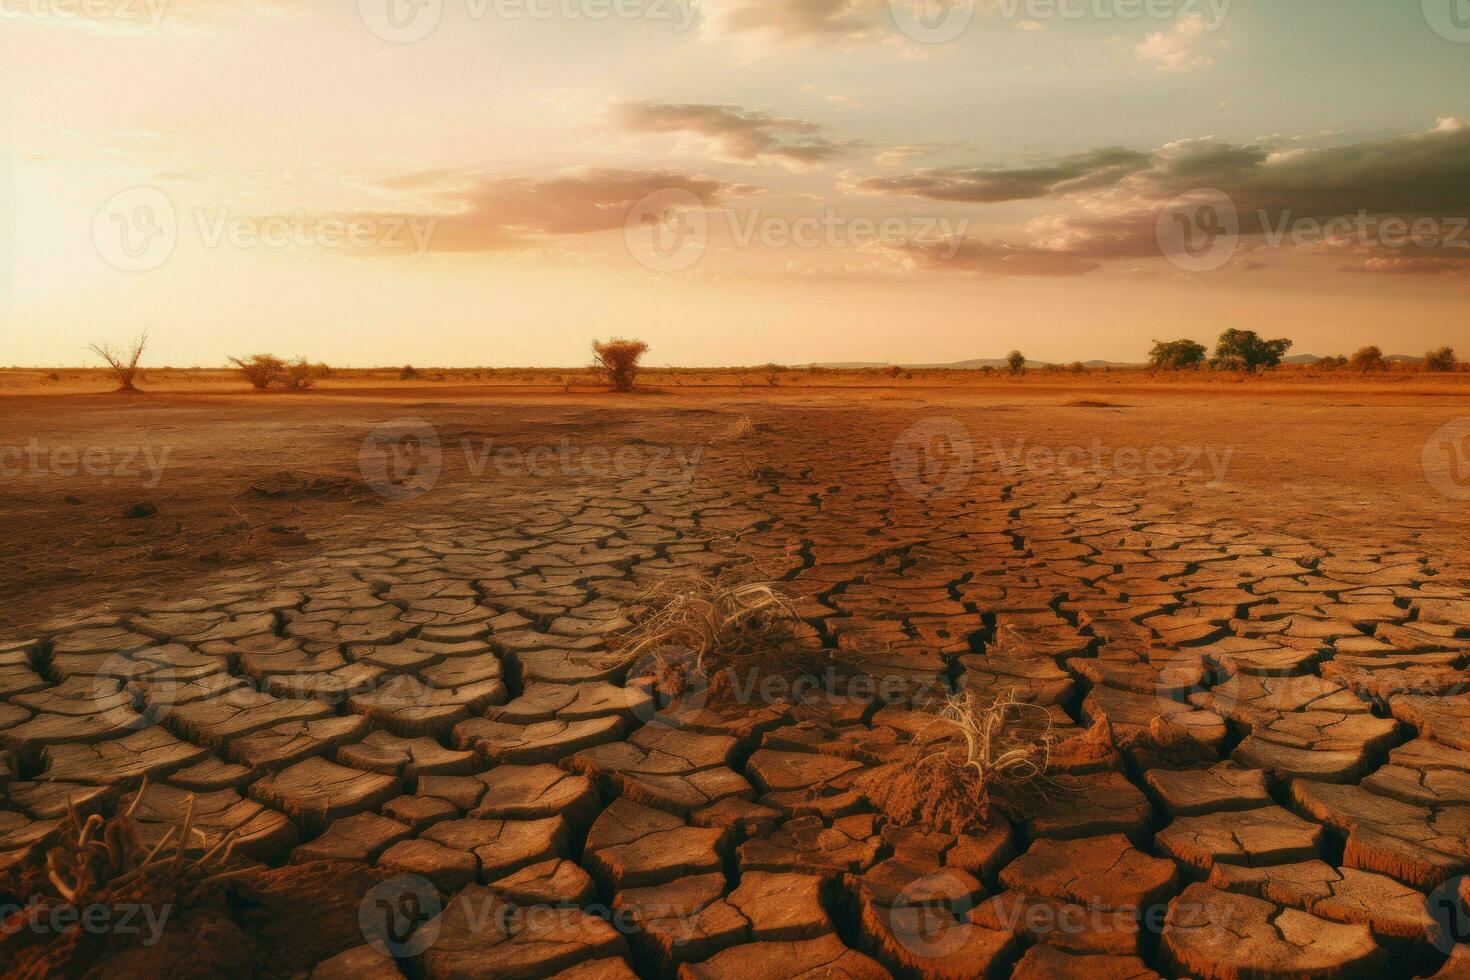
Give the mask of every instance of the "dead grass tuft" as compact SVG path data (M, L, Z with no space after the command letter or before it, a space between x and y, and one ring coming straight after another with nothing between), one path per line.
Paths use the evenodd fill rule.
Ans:
M733 695L737 681L759 676L799 677L819 672L824 662L821 651L806 645L800 635L803 623L791 600L771 583L739 580L728 575L714 579L695 575L677 575L658 581L636 599L631 625L612 641L618 666L648 665L660 690L675 698L689 688L707 686L712 698Z
M769 432L771 428L769 424L764 422L756 422L747 416L742 416L728 428L716 436L717 441L726 442L747 440L761 433Z
M990 822L992 807L1008 812L1016 812L1027 793L1039 792L1049 770L1055 737L1050 712L1042 706L1022 702L1010 691L988 702L971 691L950 696L932 720L914 736L914 758L907 764L883 767L867 773L855 785L899 825L919 824L958 834L972 832Z

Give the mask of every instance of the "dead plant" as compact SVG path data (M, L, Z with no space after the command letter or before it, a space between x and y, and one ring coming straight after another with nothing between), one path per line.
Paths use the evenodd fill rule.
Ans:
M914 757L909 763L872 770L857 785L898 824L920 823L955 833L966 833L984 825L990 818L992 807L1014 813L1027 791L1040 791L1050 768L1052 747L1056 741L1053 718L1045 707L1023 702L1012 689L990 699L969 690L949 697L932 719L914 734Z
M615 663L622 668L641 663L649 665L660 688L676 696L692 685L708 684L712 695L729 694L736 673L795 676L818 672L823 659L821 653L802 644L799 634L802 621L791 600L770 583L724 577L710 578L692 574L671 576L655 583L636 599L631 625L613 640Z
M197 857L190 856L191 845L207 845L207 836L194 825L195 796L189 795L182 824L168 828L151 848L144 844L140 825L134 815L147 790L147 777L129 807L109 818L93 813L83 821L73 805L70 809L70 838L46 851L45 866L47 878L61 900L71 905L82 904L103 891L113 892L138 879L148 878L153 889L177 895L186 902L229 864L237 833L232 831Z
M144 330L129 349L121 349L111 343L94 343L88 348L107 363L117 378L119 385L118 391L131 392L137 391L134 380L138 372L138 363L148 341L148 332Z

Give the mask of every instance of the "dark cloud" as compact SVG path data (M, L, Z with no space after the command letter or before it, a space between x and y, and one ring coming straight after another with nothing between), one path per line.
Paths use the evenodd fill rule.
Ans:
M1076 154L1035 166L1018 168L926 169L899 176L879 176L847 180L845 189L858 194L907 196L954 202L987 203L1034 199L1108 186L1151 166L1150 154L1114 147Z
M721 156L741 162L775 161L799 168L819 165L862 146L855 141L834 139L821 135L821 127L808 121L771 115L730 105L706 104L674 104L640 101L617 104L613 110L614 122L628 130L646 133L691 133L708 138L716 144Z
M973 249L972 265L983 269L1032 268L1041 252L1055 253L1070 270L1086 263L1161 256L1157 233L1160 215L1179 197L1209 189L1227 194L1238 216L1241 237L1247 245L1299 246L1291 236L1272 242L1270 235L1300 223L1366 215L1375 229L1380 218L1434 219L1448 236L1470 212L1470 125L1448 118L1431 131L1337 147L1278 149L1273 143L1235 144L1210 139L1177 141L1147 154L1112 148L1074 155L1036 166L966 170L920 170L904 176L845 179L844 188L859 193L924 197L933 200L981 203L1043 199L1069 202L1073 210L1032 223L1033 239L1014 245L982 244ZM1375 234L1369 242L1353 244L1365 259L1360 271L1438 273L1470 258L1470 249L1456 244L1386 243Z

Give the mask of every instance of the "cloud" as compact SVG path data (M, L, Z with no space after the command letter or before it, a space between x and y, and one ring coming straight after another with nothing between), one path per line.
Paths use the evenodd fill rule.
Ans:
M386 189L412 192L424 200L442 204L442 209L371 216L435 222L428 252L495 252L536 247L558 236L576 235L622 228L632 207L645 197L658 191L681 190L694 193L707 207L753 189L742 185L733 185L669 170L627 170L600 168L576 168L546 179L526 177L487 177L454 168L436 168L380 177L375 183Z
M717 157L729 161L752 163L778 162L792 169L810 169L857 149L862 143L820 135L821 127L813 123L731 105L705 104L675 104L639 101L619 103L612 109L614 122L628 130L644 133L687 133L708 139Z
M700 7L703 18L700 31L706 36L734 40L759 47L782 47L817 42L849 42L872 38L883 31L881 16L887 12L887 0L739 0L704 0Z
M902 242L889 247L913 261L914 266L934 270L980 272L1011 276L1071 277L1084 275L1101 267L1099 262L1086 256L1030 245L965 238Z
M1365 215L1374 230L1380 218L1434 219L1442 237L1466 244L1425 246L1414 242L1392 244L1375 231L1359 248L1372 261L1362 271L1431 273L1470 259L1470 234L1459 224L1470 215L1470 125L1449 117L1429 131L1334 147L1281 149L1279 141L1237 144L1211 139L1179 140L1142 155L1112 147L1027 167L966 170L922 170L896 177L844 177L845 188L858 192L977 203L1045 199L1068 204L1071 210L1038 218L1027 227L1028 241L1008 244L982 243L967 250L971 266L993 270L1049 268L1038 252L1054 252L1069 270L1084 270L1084 263L1162 256L1157 237L1159 218L1176 198L1207 189L1226 194L1235 208L1243 241L1249 245L1279 244L1295 248L1292 238L1274 244L1270 235L1299 223ZM1338 245L1316 245L1317 250L1342 248Z
M1113 147L1072 155L1031 167L1016 168L928 169L901 176L856 178L849 176L843 187L847 192L868 195L896 195L954 202L985 203L1034 199L1112 184L1149 166L1150 154ZM897 157L880 154L879 162L891 161ZM911 149L903 146L890 153Z
M1181 18L1170 32L1158 32L1148 35L1134 50L1138 58L1162 71L1183 71L1213 66L1217 61L1208 51L1224 49L1227 43L1222 40L1211 40L1212 31L1201 14L1193 14Z

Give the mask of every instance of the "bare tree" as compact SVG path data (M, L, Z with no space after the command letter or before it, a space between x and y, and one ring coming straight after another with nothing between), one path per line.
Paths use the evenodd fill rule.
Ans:
M146 346L148 334L145 329L128 350L121 349L111 343L89 345L89 349L107 362L118 378L119 391L134 392L138 390L133 382L138 370L138 363Z

